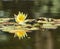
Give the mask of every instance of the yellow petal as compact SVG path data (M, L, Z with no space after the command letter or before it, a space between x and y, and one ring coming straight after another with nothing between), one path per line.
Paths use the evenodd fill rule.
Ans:
M19 39L26 37L24 36L27 36L27 34L25 30L17 30L16 29L15 34Z
M19 11L18 15L15 15L15 21L18 23L22 22L22 24L25 20L27 16L27 15L20 12Z

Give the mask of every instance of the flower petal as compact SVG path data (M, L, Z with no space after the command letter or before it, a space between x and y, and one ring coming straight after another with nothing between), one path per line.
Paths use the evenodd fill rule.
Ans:
M24 30L16 30L15 32L15 36L16 36L20 39L26 37L27 35L26 31Z
M23 14L23 12L21 13L20 11L17 16L16 14L15 16L15 20L16 22L21 24L24 23L25 20L27 16L27 14Z

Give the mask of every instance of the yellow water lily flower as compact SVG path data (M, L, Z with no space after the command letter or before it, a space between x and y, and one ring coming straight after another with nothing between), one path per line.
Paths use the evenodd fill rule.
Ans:
M14 37L16 37L16 36L20 39L22 39L27 36L27 34L25 30L15 30L15 34Z
M15 17L15 21L20 24L24 24L25 20L27 16L27 14L23 14L23 12L19 12L18 15L14 15Z

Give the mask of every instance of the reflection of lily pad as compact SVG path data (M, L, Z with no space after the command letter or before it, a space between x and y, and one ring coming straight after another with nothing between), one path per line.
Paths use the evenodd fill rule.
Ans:
M4 42L8 40L8 38L6 34L4 32L0 31L0 42Z
M0 43L2 41L6 41L7 40L7 36L5 35L0 35Z

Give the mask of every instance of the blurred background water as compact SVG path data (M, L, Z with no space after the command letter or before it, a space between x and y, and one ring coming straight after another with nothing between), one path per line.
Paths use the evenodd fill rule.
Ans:
M28 16L27 18L30 18L28 19L33 18L35 19L43 16L44 17L59 18L60 20L60 0L0 0L0 17L14 17L14 14L18 14L19 11L23 12L29 15ZM0 49L60 49L60 27L56 28L58 29L53 30L49 30L41 31L42 30L38 31L33 31L29 33L28 32L28 36L30 36L29 40L28 38L25 38L21 40L17 39L19 38L14 38L12 34L10 34L7 32L0 31Z

